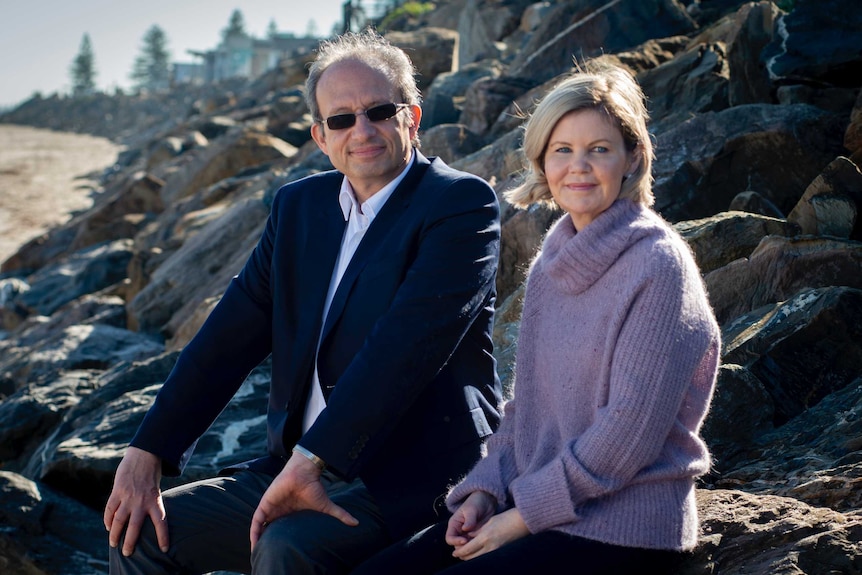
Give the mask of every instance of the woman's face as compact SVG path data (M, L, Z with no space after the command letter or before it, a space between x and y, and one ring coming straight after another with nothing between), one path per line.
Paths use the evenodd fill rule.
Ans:
M636 170L639 160L626 149L621 131L604 112L594 109L583 109L571 112L562 117L552 131L544 155L544 170L553 199L571 218L576 229L580 231L600 214L612 205L619 196L624 176Z

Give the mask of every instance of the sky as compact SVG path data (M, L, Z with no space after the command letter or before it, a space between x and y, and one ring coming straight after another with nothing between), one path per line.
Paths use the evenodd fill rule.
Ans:
M305 36L312 20L318 35L327 36L341 20L342 0L144 0L131 2L124 0L0 0L0 109L16 106L39 91L44 97L56 92L67 94L71 90L70 67L79 50L84 33L89 34L94 55L97 89L112 92L117 87L125 89L130 86L129 75L146 31L155 23L165 32L173 62L198 62L187 50L206 51L217 46L234 10L239 9L243 15L247 32L256 37L264 38L271 20L279 31Z

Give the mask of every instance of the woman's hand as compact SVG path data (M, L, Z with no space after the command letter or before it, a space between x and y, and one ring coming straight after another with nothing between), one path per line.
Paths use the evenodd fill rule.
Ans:
M449 520L445 538L447 543L457 548L469 542L473 536L473 532L494 515L496 507L496 500L489 494L482 491L477 491L472 493L460 506Z
M469 539L461 545L455 545L454 557L465 560L469 560L499 548L513 541L530 534L519 511L514 507L504 512L492 516L482 525L476 529L469 531ZM449 531L447 531L447 542L450 542ZM452 520L449 521L450 531L452 526Z

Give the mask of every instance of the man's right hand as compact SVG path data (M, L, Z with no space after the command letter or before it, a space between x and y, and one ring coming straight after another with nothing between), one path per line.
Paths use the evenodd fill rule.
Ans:
M160 458L146 451L130 446L117 469L111 494L107 502L104 515L104 524L109 534L110 547L117 547L124 529L126 533L122 550L123 556L130 556L133 552L145 520L148 516L153 522L159 546L163 552L167 552L169 545L168 527L160 489L161 471L161 462Z

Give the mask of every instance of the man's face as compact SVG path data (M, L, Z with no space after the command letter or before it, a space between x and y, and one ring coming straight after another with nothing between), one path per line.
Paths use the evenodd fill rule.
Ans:
M399 110L392 118L374 122L364 114L368 109L385 104L402 102L397 90L382 73L358 61L349 60L334 64L324 71L319 82L316 97L323 123L314 123L311 130L312 137L334 166L347 177L359 201L364 201L397 176L410 159L411 144L419 125L422 110L417 106L409 106ZM326 125L325 119L336 114L356 114L355 123L350 127L334 130Z

